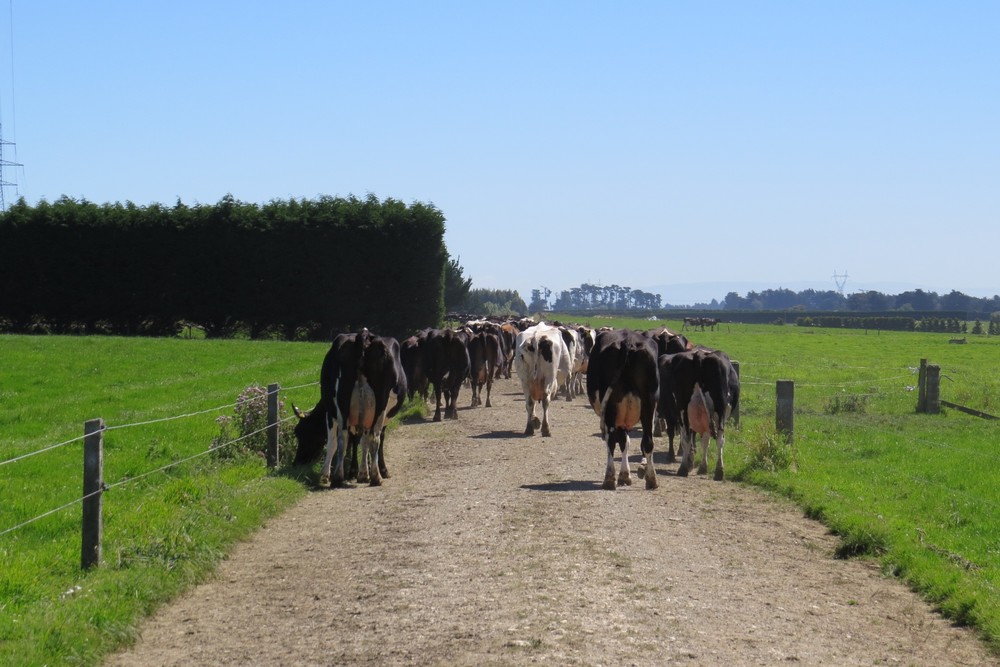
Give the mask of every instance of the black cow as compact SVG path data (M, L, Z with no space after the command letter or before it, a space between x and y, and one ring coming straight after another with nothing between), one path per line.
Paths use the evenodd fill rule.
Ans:
M693 465L695 433L701 435L702 455L698 473L707 473L708 446L710 436L716 439L718 458L714 474L716 480L724 480L724 464L723 459L725 422L732 410L738 406L740 390L738 375L727 355L721 351L701 347L680 353L661 356L658 363L660 372L660 391L659 410L666 418L670 428L680 422L682 459L677 475L686 476Z
M673 331L666 327L660 327L646 331L646 335L650 336L656 342L659 356L683 352L694 348L693 344L682 334ZM675 421L671 424L672 415L666 415L659 409L654 424L654 437L661 437L666 430L668 437L667 462L675 462L673 438L679 432L679 423ZM661 401L664 400L661 387Z
M408 391L408 396L411 400L415 394L419 394L425 403L428 397L429 383L425 369L423 343L426 337L427 329L403 340L400 345L400 358L407 381Z
M642 424L641 451L648 460L644 475L647 489L656 489L657 481L652 460L653 441L652 436L653 419L659 392L656 345L650 338L640 333L625 329L599 332L589 359L587 375L587 392L589 401L602 421L602 434L606 432L608 455L603 488L611 490L616 488L613 457L616 443L621 448L621 468L617 480L618 484L632 484L628 461L629 431L637 422Z
M298 447L295 459L296 464L309 464L318 457L325 443L327 448L320 479L320 486L330 486L332 460L336 454L336 464L332 472L332 484L339 485L347 478L356 476L358 481L378 485L389 476L384 457L384 438L386 421L398 412L406 395L406 378L401 366L399 344L394 338L374 336L365 329L356 334L341 334L336 337L324 360L321 370L320 400L308 414L292 406L300 421L295 428ZM392 409L388 407L390 393L396 393L396 402ZM357 459L357 447L360 441L362 451L360 468Z
M462 384L469 374L470 362L465 334L447 329L430 329L423 343L424 351L424 368L435 395L435 408L434 421L442 421L441 400L443 393L445 402L444 418L458 419L457 400Z
M489 329L485 329L475 334L469 339L467 347L470 361L470 381L472 392L471 408L483 404L481 392L484 384L486 388L485 407L491 407L491 391L495 372L500 356L500 341L498 336Z

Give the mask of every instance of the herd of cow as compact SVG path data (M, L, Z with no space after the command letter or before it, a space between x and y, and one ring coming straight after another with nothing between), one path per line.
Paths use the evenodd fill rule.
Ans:
M675 462L674 439L679 435L681 462L677 475L686 476L692 468L699 435L701 459L698 471L706 474L710 439L714 437L717 447L716 480L724 479L723 455L726 419L738 405L740 388L737 370L724 352L694 345L683 335L664 328L644 331L549 324L523 320L500 322L474 319L459 329L426 329L400 342L367 331L337 335L321 366L319 403L307 414L292 406L299 419L294 431L298 442L295 463L308 465L326 449L319 485L338 485L350 478L377 486L388 475L383 450L386 422L397 413L407 397L434 395L434 422L443 419L457 419L458 393L467 380L472 388L471 406L491 406L492 380L517 374L524 395L527 418L524 434L529 437L540 427L542 437L552 435L548 417L550 403L561 394L568 400L585 393L600 421L601 433L607 444L607 463L603 485L606 490L631 482L629 463L629 431L639 424L642 432L640 447L644 461L640 468L647 489L657 488L657 479L652 461L653 437L667 431L668 461ZM614 457L617 449L622 453L619 474L615 475Z

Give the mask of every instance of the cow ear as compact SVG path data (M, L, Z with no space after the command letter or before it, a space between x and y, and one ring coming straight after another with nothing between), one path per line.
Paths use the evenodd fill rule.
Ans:
M293 402L292 407L293 411L299 419L303 419L308 415L304 414L297 406L295 406Z

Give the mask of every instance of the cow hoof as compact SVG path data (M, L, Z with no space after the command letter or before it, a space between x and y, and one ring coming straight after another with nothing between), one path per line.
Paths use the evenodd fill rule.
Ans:
M542 437L551 437L551 432L547 425L543 425L542 428L541 433Z
M442 421L442 418L440 413L435 413L433 420L434 422L438 422Z
M714 481L724 481L724 469L717 467L714 474Z
M689 473L689 468L685 466L682 465L678 470L676 474L681 477L687 477Z
M616 490L616 485L615 478L613 474L605 476L603 485L603 489L608 490Z
M632 480L630 474L626 473L624 474L620 474L618 480L618 484L621 486L631 486Z
M646 464L644 463L642 464L641 464L637 467L636 472L639 477L645 477L646 471Z
M534 432L534 428L532 424L529 424L526 428L524 432L525 437L526 436L533 436Z
M489 408L492 407L490 399L488 398L485 404L485 407Z
M708 468L707 464L704 464L700 465L697 471L698 474L707 474L708 470Z
M378 477L372 477L369 483L370 486L374 487L381 486L382 482L382 479Z
M386 479L390 478L390 473L386 470L388 469L380 468L380 476L384 479Z
M539 428L541 425L541 421L537 416L532 418L531 423L532 428L535 429Z
M658 488L658 483L657 479L654 475L653 477L647 477L645 480L645 488L648 490L653 490Z
M329 475L324 475L320 477L319 486L323 488L329 488L331 485L331 481Z

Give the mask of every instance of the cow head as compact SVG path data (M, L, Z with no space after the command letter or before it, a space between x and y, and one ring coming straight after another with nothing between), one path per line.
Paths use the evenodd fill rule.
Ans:
M295 465L310 464L320 456L327 441L327 409L321 400L315 408L307 413L303 413L300 409L293 404L292 408L299 420L294 427L294 432L297 442L297 449L294 461Z

